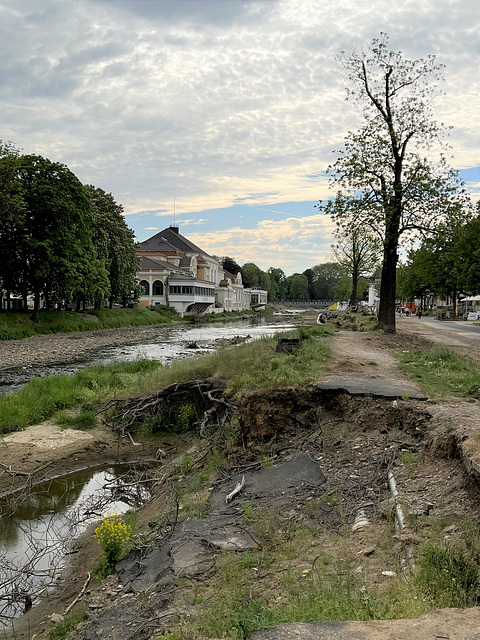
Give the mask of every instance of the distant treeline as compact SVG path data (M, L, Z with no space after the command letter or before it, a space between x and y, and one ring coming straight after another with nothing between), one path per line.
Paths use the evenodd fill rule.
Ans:
M127 302L138 297L139 287L136 275L139 267L133 231L126 225L122 206L116 203L112 195L91 185L84 185L66 166L36 155L23 155L10 144L0 142L0 289L6 302L1 308L10 309L12 296L20 298L26 311L28 296L33 297L33 318L37 320L42 297L47 309L57 305L71 304L78 310L88 302L99 308L100 301L108 298L111 307L114 301Z
M352 279L348 269L339 262L328 262L316 265L306 270L302 273L295 273L287 277L281 268L271 267L266 271L261 270L255 263L247 263L240 267L233 257L223 257L222 266L228 271L235 274L241 271L243 284L247 287L253 287L257 286L267 291L269 295L269 300L349 300L352 289ZM361 277L358 284L358 299L365 297L368 293L368 279Z

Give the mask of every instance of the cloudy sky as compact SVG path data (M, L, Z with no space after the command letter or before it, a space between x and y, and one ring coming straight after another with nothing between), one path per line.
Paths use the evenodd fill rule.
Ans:
M173 208L181 232L212 254L233 256L240 264L251 260L264 269L275 265L292 274L330 258L331 223L314 208L315 203L330 196L325 170L349 129L358 126L352 104L345 101L345 80L334 58L344 48L362 48L383 30L390 36L390 47L414 59L434 53L445 68L445 94L434 103L438 119L453 127L450 137L454 167L459 170L476 199L480 190L479 0L191 0L0 0L0 139L12 142L26 153L35 153L66 164L81 180L109 191L124 207L128 222L140 242L172 223Z

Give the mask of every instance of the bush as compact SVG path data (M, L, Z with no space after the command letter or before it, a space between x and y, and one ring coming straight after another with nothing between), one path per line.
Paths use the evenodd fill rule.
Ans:
M104 519L101 525L95 531L94 536L101 546L104 553L105 561L106 566L111 570L113 570L115 563L119 561L123 556L126 550L128 542L132 536L132 528L122 521L118 515L113 515Z

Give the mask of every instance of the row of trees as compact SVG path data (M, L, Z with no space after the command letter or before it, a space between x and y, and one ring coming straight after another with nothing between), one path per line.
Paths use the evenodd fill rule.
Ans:
M451 227L441 225L432 236L424 240L418 248L410 252L407 263L399 268L397 278L399 294L403 299L424 298L433 295L445 298L450 297L454 302L459 294L467 293L475 295L480 293L480 202L476 210L477 215L465 224Z
M11 145L0 143L0 241L2 249L0 256L0 288L6 292L8 309L12 295L21 297L26 310L28 296L33 296L34 303L33 318L37 322L41 298L45 299L47 308L54 304L75 303L77 309L88 301L98 307L102 299L108 298L112 307L114 300L122 300L124 304L138 293L137 271L138 261L133 231L126 226L122 206L116 203L112 195L91 185L84 186L66 166L35 155L23 155Z
M368 290L368 281L366 277L373 275L378 259L372 262L363 260L359 262L356 253L354 262L349 256L348 245L336 244L333 249L338 261L319 264L300 273L295 273L289 276L280 268L271 267L266 271L261 270L255 263L247 263L241 268L233 258L228 257L222 258L222 266L233 275L241 271L244 287L259 287L268 291L270 300L320 300L325 301L346 300L350 299L354 305L357 300L365 298ZM351 297L355 291L355 298Z

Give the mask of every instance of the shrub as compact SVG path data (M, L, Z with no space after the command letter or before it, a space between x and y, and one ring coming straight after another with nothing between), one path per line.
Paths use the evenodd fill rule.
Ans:
M126 523L122 521L118 515L112 515L104 519L99 527L95 531L94 536L101 546L104 554L106 564L109 569L113 570L115 563L121 559L126 549L126 546L132 535L132 529Z

